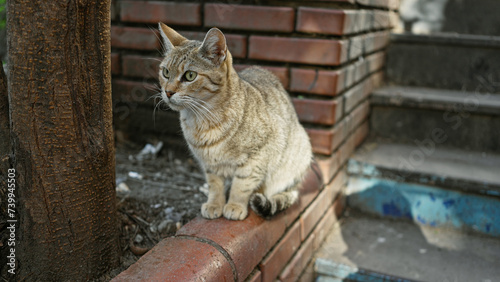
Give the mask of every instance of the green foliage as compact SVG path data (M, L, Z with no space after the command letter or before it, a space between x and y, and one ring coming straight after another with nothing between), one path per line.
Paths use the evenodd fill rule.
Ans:
M0 29L5 29L6 25L6 15L5 11L6 7L6 0L0 0Z

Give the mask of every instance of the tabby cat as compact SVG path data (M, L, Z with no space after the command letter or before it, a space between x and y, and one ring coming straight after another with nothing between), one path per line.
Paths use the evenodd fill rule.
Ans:
M253 67L244 70L238 74L233 67L231 54L227 48L225 36L218 28L211 28L202 42L187 39L161 22L159 28L163 41L165 59L160 63L159 74L162 100L172 109L180 112L180 122L184 136L190 149L204 170L209 187L208 201L201 208L202 217L213 219L221 216L233 220L243 220L248 216L248 203L256 213L264 217L269 217L293 204L298 198L298 189L304 175L308 169L312 158L311 145L304 128L300 125L289 96L275 75L261 68ZM232 180L227 204L224 183L227 178Z

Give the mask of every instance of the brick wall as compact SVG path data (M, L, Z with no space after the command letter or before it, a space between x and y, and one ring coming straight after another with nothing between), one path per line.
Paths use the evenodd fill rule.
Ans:
M115 127L142 142L147 135L162 139L169 144L183 144L177 114L170 111L157 111L153 122L154 103L150 98L155 91L160 44L156 27L158 22L164 22L188 38L202 40L210 27L217 26L225 33L237 71L252 65L263 66L277 75L292 97L296 110L310 137L322 174L325 187L336 185L333 189L338 192L345 182L333 180L338 178L347 159L368 134L368 119L370 108L368 96L382 81L385 56L385 48L388 43L389 31L394 21L398 0L269 1L258 1L259 5L243 0L240 5L230 5L215 1L181 2L117 0L113 2L112 15L112 63ZM297 253L307 251L306 245L313 241L306 236L300 239L302 247L295 246L292 251L284 251L278 266L266 267L272 252L250 268L256 267L253 277L269 281L277 277L288 281L287 276L297 278L307 265L310 254ZM336 193L322 211L318 213L311 208L308 216L306 207L299 211L296 222L307 216L313 218L297 225L313 229L333 204L333 200L338 198ZM282 235L281 243L286 237L295 242L297 237L292 223ZM310 206L322 201L317 196ZM305 256L307 261L299 261Z

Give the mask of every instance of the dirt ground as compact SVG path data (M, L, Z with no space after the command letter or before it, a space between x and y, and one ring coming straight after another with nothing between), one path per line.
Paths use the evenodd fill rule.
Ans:
M129 144L125 145L121 144L116 148L116 169L118 214L120 221L120 244L122 252L120 267L103 277L98 281L108 281L127 268L136 261L146 252L164 238L174 235L177 230L200 213L200 207L207 199L205 193L208 187L203 174L194 160L187 156L172 151L167 148L162 148L157 154L140 154L148 149L137 145ZM149 149L155 150L150 144Z

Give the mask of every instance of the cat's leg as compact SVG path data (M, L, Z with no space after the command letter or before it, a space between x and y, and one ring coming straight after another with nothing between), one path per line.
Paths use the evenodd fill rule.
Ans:
M207 202L202 205L201 210L202 216L206 218L213 219L217 218L221 216L224 205L226 201L224 191L224 179L221 177L214 174L207 173L206 177L209 187L209 191L208 198Z
M242 178L235 176L232 182L229 199L227 203L224 207L223 214L227 219L236 220L242 220L246 218L248 214L248 205L249 199L253 192L258 188L262 181L261 178L254 175L246 176Z

